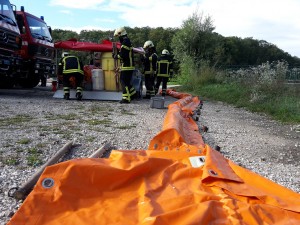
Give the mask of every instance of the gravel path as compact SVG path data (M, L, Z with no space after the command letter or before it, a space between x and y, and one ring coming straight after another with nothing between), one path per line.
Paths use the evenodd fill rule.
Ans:
M20 186L30 178L36 170L60 149L66 143L72 140L77 145L65 159L86 157L109 141L117 149L147 149L149 141L160 131L167 109L154 109L149 107L149 100L140 100L128 105L105 101L66 101L52 98L53 93L48 89L37 88L33 90L16 90L12 91L0 90L0 203L0 224L5 224L11 214L22 204L7 195L10 188ZM204 101L202 113L198 122L199 126L205 125L209 128L208 132L202 134L204 141L213 147L217 145L221 147L221 151L225 156L238 164L293 190L300 193L300 126L282 125L263 116L217 102ZM168 96L165 106L175 100Z

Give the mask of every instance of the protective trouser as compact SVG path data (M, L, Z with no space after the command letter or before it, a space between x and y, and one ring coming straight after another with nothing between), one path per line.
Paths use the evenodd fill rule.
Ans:
M80 73L66 73L68 74L63 74L63 83L64 97L65 99L69 99L70 95L71 82L70 80L71 78L75 78L76 93L76 97L79 101L82 97L83 90L82 85L82 84L84 76Z
M167 77L161 76L157 76L157 81L155 87L155 93L158 93L159 88L161 83L162 83L162 96L165 96L166 95L167 87L167 83L169 78Z
M154 79L155 79L153 74L145 74L145 80L146 92L146 96L144 97L149 98L150 98L154 96L155 96L154 83Z
M133 70L123 70L125 71L121 71L120 78L121 83L123 92L122 97L121 103L130 103L132 99L133 99L136 94L136 90L134 88L131 84L132 74L133 74Z

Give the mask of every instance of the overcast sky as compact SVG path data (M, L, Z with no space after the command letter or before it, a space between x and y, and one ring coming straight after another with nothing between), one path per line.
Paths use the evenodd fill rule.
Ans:
M12 4L16 5L19 11L21 5L25 6L26 11L37 16L44 16L47 23L54 29L66 29L73 30L79 33L83 29L90 30L94 29L99 30L113 30L118 27L122 26L137 27L180 27L183 21L197 11L205 16L210 16L214 22L215 31L223 36L249 37L260 40L264 40L275 45L293 56L300 57L300 0L194 0L131 0L112 0L108 1L104 0L11 0Z

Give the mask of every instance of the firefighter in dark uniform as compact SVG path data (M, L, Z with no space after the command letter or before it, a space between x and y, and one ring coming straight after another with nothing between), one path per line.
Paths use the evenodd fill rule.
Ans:
M167 83L169 79L169 77L173 75L173 65L172 60L170 54L168 50L164 49L161 56L158 60L157 65L157 81L155 87L155 93L158 93L159 88L162 81L162 96L164 96L166 95L167 87Z
M82 97L82 93L83 91L82 84L84 77L83 67L81 62L78 58L78 57L68 54L70 53L65 52L63 53L62 54L62 58L59 63L58 69L58 73L63 75L63 81L64 99L69 100L70 98L70 89L71 85L70 78L74 76L76 83L76 99L81 101Z
M121 45L120 51L116 54L113 54L113 58L116 59L120 59L121 63L121 66L120 71L121 69L120 79L122 87L123 92L122 97L122 101L121 99L120 103L130 103L132 99L136 97L136 91L132 85L131 86L131 81L134 69L135 69L134 64L133 47L130 40L127 35L127 33L124 27L119 27L121 28L116 29L114 35L115 37L119 37L119 38Z
M143 98L148 99L149 99L154 96L155 96L154 84L156 71L157 61L158 56L157 56L155 47L152 41L149 40L145 42L143 47L145 51L145 53L142 58L143 63L144 67L144 74L146 90L146 96Z

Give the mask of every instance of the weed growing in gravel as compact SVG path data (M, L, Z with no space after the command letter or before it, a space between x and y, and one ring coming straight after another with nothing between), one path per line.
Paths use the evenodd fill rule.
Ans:
M92 142L97 139L97 138L93 136L89 136L85 138L85 141L90 142Z
M72 138L72 134L70 133L68 133L64 132L62 136L63 139L71 139Z
M33 153L33 154L30 155L26 157L27 163L27 165L32 166L38 166L42 164L42 160L40 159L38 154Z
M27 152L30 154L37 154L38 153L38 149L34 147L32 148L27 149Z
M5 148L11 147L14 145L9 142L8 142L4 144L3 147L7 147Z
M57 115L55 116L59 119L69 120L73 120L78 119L78 115L74 113L69 113L71 114L61 115Z
M91 112L92 114L96 114L100 112L113 111L111 108L108 108L105 106L92 105L86 112Z
M112 132L110 132L110 131L103 128L97 128L99 127L92 129L91 130L98 132L109 134L112 134ZM109 127L108 125L107 127Z
M118 129L129 129L136 128L136 125L124 125L116 127Z
M100 125L100 124L104 125L108 125L112 123L112 121L108 119L99 120L95 119L90 119L92 120L85 120L85 122L89 125Z
M20 140L16 143L21 144L25 144L23 145L28 144L31 142L31 139L28 138L24 138Z
M123 108L121 110L121 114L124 115L137 115L133 113L128 111L129 110L127 110Z
M10 156L10 158L6 159L5 159L3 163L6 165L11 166L18 165L19 163L19 158L16 156Z
M28 115L24 114L25 115L17 115L13 117L9 118L1 118L0 121L0 127L3 126L19 125L23 123L28 122L34 119L34 118Z
M40 149L43 148L44 148L48 145L45 143L38 143L36 146L36 148Z
M24 151L26 151L28 155L26 158L27 162L27 165L32 166L36 166L41 164L42 162L39 158L39 153L37 149L38 148L30 148Z
M17 148L15 151L18 153L23 153L24 151L24 149L22 148Z

